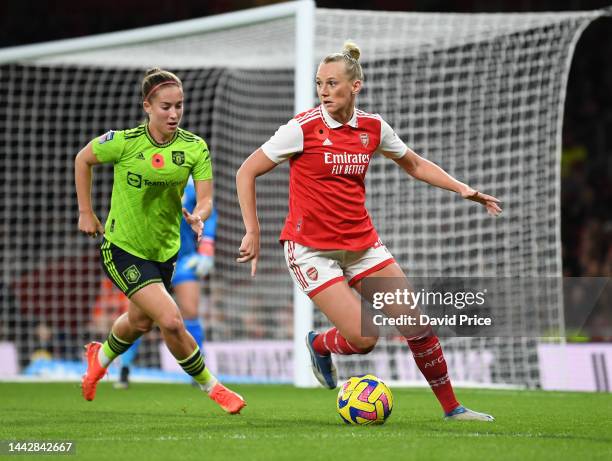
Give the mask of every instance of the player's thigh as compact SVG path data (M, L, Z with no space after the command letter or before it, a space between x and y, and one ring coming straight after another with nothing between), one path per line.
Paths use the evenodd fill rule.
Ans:
M372 303L373 297L373 293L377 285L372 281L377 278L384 278L393 279L398 288L410 287L408 280L400 266L395 262L371 273L355 282L352 286L360 295ZM368 279L364 288L364 280Z
M196 281L184 281L174 286L175 297L181 312L184 318L191 319L198 317L198 308L200 297L200 284Z
M163 283L152 283L140 289L132 295L131 301L137 305L140 310L150 317L162 330L166 330L172 332L178 332L184 328L182 317L177 305L166 289Z
M153 328L154 322L153 318L149 316L146 312L137 305L134 301L130 300L128 309L127 313L130 324L139 331L146 332L150 331Z
M352 287L366 300L373 305L376 300L379 304L386 293L394 294L397 293L411 292L414 290L408 279L398 264L394 262L376 271L370 273L356 282ZM417 337L425 334L429 327L420 324L420 318L421 311L417 305L403 303L404 296L400 296L399 302L385 302L381 310L387 318L399 319L403 320L396 329L401 335L407 338ZM404 324L408 318L413 320L408 324Z
M311 298L313 302L317 307L341 333L347 340L354 342L362 337L361 312L361 302L345 281L341 281L333 284L322 290Z

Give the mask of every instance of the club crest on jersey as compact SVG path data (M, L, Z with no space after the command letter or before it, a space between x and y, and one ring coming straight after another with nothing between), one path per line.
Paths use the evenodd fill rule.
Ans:
M115 132L112 130L111 130L99 137L98 142L99 140L99 144L104 144L104 143L113 139Z
M153 168L160 169L164 167L165 163L163 155L161 153L157 153L152 156L151 165L152 163Z
M369 143L369 135L366 133L361 133L359 136L363 147L367 147Z
M313 281L316 281L318 278L318 272L315 267L310 267L306 272L307 276Z
M175 165L180 166L184 164L185 160L185 155L183 151L172 151L172 161Z

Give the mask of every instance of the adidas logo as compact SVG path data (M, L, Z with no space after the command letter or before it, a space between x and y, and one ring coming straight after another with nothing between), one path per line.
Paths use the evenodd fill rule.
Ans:
M328 139L330 138L326 138L324 142L323 141L323 146L328 146L332 145L332 142Z
M141 152L137 155L137 159L141 160L145 160L145 158L142 152Z

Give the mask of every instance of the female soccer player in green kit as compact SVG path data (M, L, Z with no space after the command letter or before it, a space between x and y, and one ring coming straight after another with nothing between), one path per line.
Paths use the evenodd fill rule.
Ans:
M82 381L82 393L86 400L94 400L97 382L105 375L109 364L143 334L151 330L156 323L168 348L185 371L228 413L238 413L246 404L242 397L223 386L205 366L202 354L194 339L186 330L178 307L168 292L180 244L180 212L200 240L204 222L212 211L212 171L208 148L203 139L179 127L183 111L183 92L181 80L171 72L157 68L147 71L142 82L143 107L148 116L147 122L135 128L122 131L111 131L93 140L78 153L75 160L75 179L79 209L78 230L93 237L103 234L101 255L104 271L114 284L128 296L130 303L128 311L116 320L104 344L93 342L86 346L88 367ZM114 163L114 182L109 215L104 228L93 211L91 200L92 166L110 162ZM197 203L192 213L183 208L181 202L182 192L191 174L195 184Z

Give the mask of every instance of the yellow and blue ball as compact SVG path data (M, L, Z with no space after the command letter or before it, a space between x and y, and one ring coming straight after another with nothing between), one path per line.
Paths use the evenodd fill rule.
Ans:
M375 376L370 374L360 376L352 377L343 384L338 394L337 405L337 410L344 423L358 425L383 424L391 414L393 406L393 397L391 391L384 382Z

